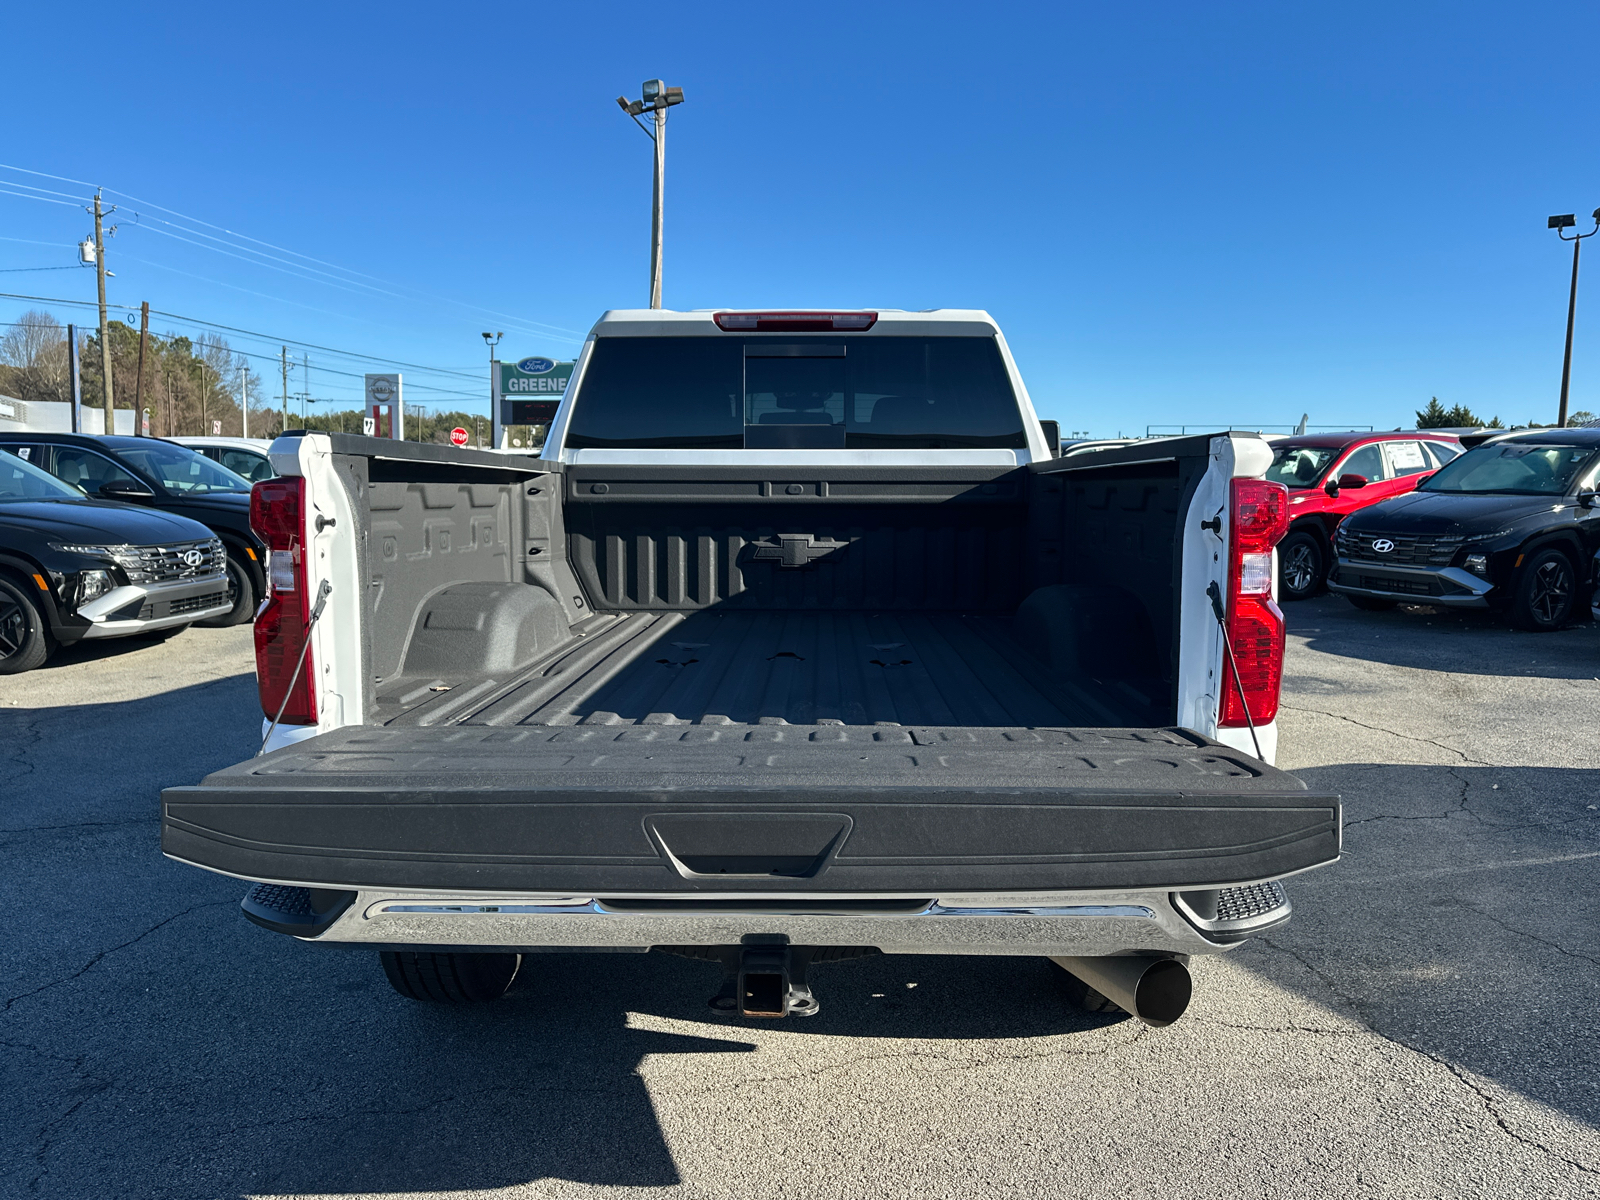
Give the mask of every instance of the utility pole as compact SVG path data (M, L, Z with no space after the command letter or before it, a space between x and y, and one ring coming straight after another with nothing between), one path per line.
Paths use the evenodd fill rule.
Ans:
M1572 350L1575 320L1575 308L1581 241L1600 230L1600 207L1593 213L1596 228L1584 234L1575 234L1570 238L1562 231L1575 227L1575 214L1556 215L1548 217L1547 228L1556 230L1561 241L1572 241L1574 248L1569 297L1569 308L1566 327L1565 345L1558 415L1558 427L1565 428L1568 420L1568 403Z
M248 439L248 378L249 370L247 360L241 367L241 400L242 422L242 436Z
M287 359L287 349L285 345L281 350L282 390L282 433L287 431L289 418L287 380L289 367Z
M148 333L149 306L147 301L141 303L140 335L135 400L135 436L141 434L143 413L142 402L142 389Z
M80 366L76 325L70 324L67 325L71 403L71 429L73 433L82 433Z
M102 229L102 219L105 214L102 209L101 192L97 189L93 203L94 231L98 296L99 322L99 333L104 384L105 435L115 434L111 349L109 342L106 295L106 274L104 240Z
M666 110L671 106L682 103L684 98L682 88L668 87L660 79L643 82L642 99L634 102L618 96L617 103L654 141L654 171L652 219L650 309L662 308L662 276L663 254L665 140ZM649 111L653 114L653 131L639 120L639 114Z
M490 421L491 447L499 447L502 429L496 348L503 337L503 332L497 332L492 336L487 332L482 332L482 336L488 348L490 381L490 402L491 408Z
M207 414L205 378L206 368L203 359L197 359L200 376L200 392L199 396L200 416L200 436L209 436L209 431L207 427Z
M309 401L310 383L308 353L303 353L303 369L304 389L301 394L302 402L302 428L306 428L307 406Z

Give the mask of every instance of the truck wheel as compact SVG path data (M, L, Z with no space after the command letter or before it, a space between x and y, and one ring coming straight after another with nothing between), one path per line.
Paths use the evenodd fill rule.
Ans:
M18 674L41 666L51 654L53 645L43 614L26 592L6 578L0 578L0 675Z
M1322 544L1315 535L1304 530L1290 532L1278 547L1279 561L1279 593L1284 600L1303 600L1313 596L1322 588L1327 566L1327 557Z
M1576 596L1576 574L1570 558L1559 549L1550 548L1534 554L1524 565L1515 583L1514 599L1509 613L1510 621L1515 627L1530 631L1546 632L1562 628L1571 618Z
M382 951L380 955L386 976L397 992L411 1000L445 1003L474 1003L498 999L508 990L517 973L522 956L517 954L433 953Z
M254 584L247 564L230 548L227 552L226 565L227 589L234 606L228 611L198 623L210 627L225 627L238 625L252 619L258 604Z
M1347 594L1347 599L1357 608L1364 611L1376 612L1393 610L1397 605L1397 601L1382 598L1351 594Z

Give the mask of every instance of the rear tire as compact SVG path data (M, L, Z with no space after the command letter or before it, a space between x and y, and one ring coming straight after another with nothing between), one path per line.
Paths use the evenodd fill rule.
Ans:
M246 561L229 548L226 558L226 569L228 592L234 603L230 610L220 615L208 618L198 623L208 627L225 627L238 625L253 618L257 605L256 589Z
M1290 533L1278 547L1279 565L1279 595L1286 600L1310 599L1322 589L1328 566L1328 557L1322 541L1314 534L1303 529Z
M411 1000L439 1003L479 1003L498 999L508 990L518 971L522 956L518 954L494 954L407 952L381 951L380 956L385 974L396 992Z
M43 665L55 647L45 619L39 607L21 587L7 578L0 578L0 675L19 674Z
M1351 594L1347 594L1347 598L1351 604L1360 610L1374 612L1391 611L1397 607L1397 601L1375 597Z
M1568 554L1553 547L1535 553L1523 566L1514 585L1514 599L1509 614L1510 623L1519 629L1538 632L1550 632L1561 628L1571 621L1577 597L1577 573Z

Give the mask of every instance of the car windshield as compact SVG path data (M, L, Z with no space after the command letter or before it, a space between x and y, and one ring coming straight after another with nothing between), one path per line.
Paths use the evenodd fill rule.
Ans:
M187 495L227 492L248 492L252 486L248 480L193 450L168 443L152 441L149 446L118 450L118 454L125 462L157 480L170 492Z
M1286 447L1277 450L1265 476L1267 480L1283 484L1290 489L1313 487L1338 452L1339 448L1305 447Z
M1562 495L1594 455L1593 448L1572 446L1546 446L1516 442L1480 446L1466 452L1440 469L1418 488L1422 491L1481 494Z
M81 492L13 453L0 454L0 502L45 499L67 499L76 501L85 499Z

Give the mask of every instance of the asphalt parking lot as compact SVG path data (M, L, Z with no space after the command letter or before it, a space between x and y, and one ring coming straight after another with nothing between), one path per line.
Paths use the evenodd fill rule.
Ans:
M192 630L169 642L101 643L63 653L41 671L0 681L4 936L0 1195L21 1197L542 1196L1594 1196L1600 1188L1600 742L1600 630L1587 622L1551 636L1511 632L1487 617L1413 610L1368 615L1327 597L1292 606L1280 764L1346 797L1346 858L1334 868L1292 881L1296 918L1285 931L1194 967L1198 994L1187 1018L1165 1031L1068 1011L1043 960L876 958L817 971L820 1016L774 1024L729 1023L707 1013L716 968L663 956L545 956L531 962L506 1001L474 1011L423 1008L394 996L370 953L305 947L247 924L236 911L243 885L163 860L158 849L157 791L249 756L259 736L249 629Z

